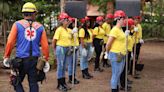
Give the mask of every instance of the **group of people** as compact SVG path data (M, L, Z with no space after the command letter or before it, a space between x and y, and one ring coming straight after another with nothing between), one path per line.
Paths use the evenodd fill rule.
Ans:
M56 74L58 83L57 89L65 92L72 89L66 84L65 72L68 67L68 83L80 84L80 81L76 77L76 69L78 61L78 57L80 57L80 67L82 74L82 78L87 79L91 79L94 77L89 71L88 59L93 56L92 55L95 50L96 55L94 67L94 71L101 72L105 71L100 67L100 57L102 52L104 53L102 61L104 66L110 67L110 64L112 69L111 86L112 92L118 92L120 87L119 88L120 83L122 87L125 88L125 56L127 53L128 57L129 74L132 74L132 67L133 63L131 61L131 53L133 53L133 48L135 44L137 48L136 53L136 62L138 59L141 43L143 43L142 36L142 28L140 24L139 24L141 19L138 15L133 18L127 18L125 12L121 10L117 10L114 14L109 13L104 17L99 15L96 19L94 26L91 27L90 18L86 16L85 18L80 19L78 24L74 21L78 21L76 19L71 17L67 13L61 12L58 17L59 25L55 32L52 41L52 47L54 51L54 55L56 56L57 64L57 70ZM43 58L48 61L49 53L49 48L45 29L41 24L35 21L35 17L37 12L35 5L29 2L23 5L22 11L24 19L18 21L13 24L11 31L9 35L8 40L5 51L3 64L4 63L5 66L9 66L7 62L10 56L12 50L16 42L16 57L21 58L22 62L22 66L18 69L19 71L19 78L21 79L18 84L13 87L18 92L24 92L23 85L22 87L22 82L26 74L28 75L28 79L30 88L30 92L39 92L37 81L37 71L36 67L38 59L41 55L40 54L40 46L41 44L41 49L43 53ZM47 72L49 69L49 63L47 62L46 63L43 70ZM128 48L126 48L126 41L128 42ZM128 53L125 51L128 50Z

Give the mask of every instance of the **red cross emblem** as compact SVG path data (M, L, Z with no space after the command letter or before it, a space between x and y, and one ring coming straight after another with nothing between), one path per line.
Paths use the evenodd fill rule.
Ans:
M31 30L27 30L27 36L33 37L34 35L34 30L30 31Z
M35 39L36 37L36 31L32 26L31 31L29 27L25 29L25 38L30 41Z

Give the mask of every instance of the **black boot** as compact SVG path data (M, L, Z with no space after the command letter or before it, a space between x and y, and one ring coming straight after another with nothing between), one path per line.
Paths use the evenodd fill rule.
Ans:
M90 79L92 77L89 77L86 73L86 69L85 69L83 70L82 71L82 77L85 79Z
M110 68L108 67L112 67L108 64L108 60L106 59L104 59L103 62L103 67Z
M66 78L62 78L62 84L68 89L66 90L71 90L71 88L66 84L65 79Z
M73 80L72 82L72 76L73 75L69 76L69 81L67 82L72 84ZM79 82L74 76L74 84L79 84Z
M112 92L118 92L117 89L112 89Z
M60 79L62 78L58 79L58 84L57 89L58 89L63 92L67 92L67 88L62 84L62 79Z
M103 72L104 70L100 68L95 68L94 71Z
M87 67L85 70L87 75L91 78L93 78L93 77L89 72Z
M119 86L117 86L117 92L119 92Z

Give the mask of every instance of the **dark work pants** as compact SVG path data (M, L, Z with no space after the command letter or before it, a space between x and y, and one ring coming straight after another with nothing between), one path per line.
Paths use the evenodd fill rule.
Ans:
M138 62L140 52L141 44L142 43L137 43L136 46L136 62ZM133 49L133 51L134 51L134 50Z
M136 53L135 58L135 68L136 66L139 61L138 62L139 58L140 50L141 46L141 43L137 43L136 46L136 51L135 55ZM132 63L131 64L131 68L133 67L133 60L131 61ZM130 70L130 74L132 74L132 69L131 69ZM133 56L134 54L134 46L133 48Z
M99 43L104 39L100 39L94 38L93 42L95 49L96 55L95 64L95 68L99 68L99 63L100 57L102 50L102 45Z
M126 62L125 64L122 74L121 72L120 81L121 87L125 88L125 79L126 73L125 75L126 71ZM128 52L128 69L132 69L131 65L132 63L130 60L131 56L131 52Z
M16 91L17 92L25 92L23 88L22 83L26 74L27 74L28 78L29 86L30 90L29 88L29 92L39 92L39 89L37 81L37 71L36 67L37 63L37 59L30 60L28 59L23 59L22 64L19 70L19 76L20 82L19 80L18 85L14 86L14 87Z

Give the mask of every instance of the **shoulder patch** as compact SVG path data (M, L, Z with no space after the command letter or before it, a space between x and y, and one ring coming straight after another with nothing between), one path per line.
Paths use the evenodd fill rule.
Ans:
M43 25L37 22L33 22L33 25L32 26L36 29L40 28L40 27Z
M24 20L20 20L15 23L18 23L20 24L25 28L29 27L29 25L28 21Z

